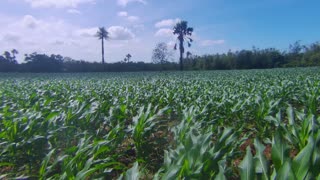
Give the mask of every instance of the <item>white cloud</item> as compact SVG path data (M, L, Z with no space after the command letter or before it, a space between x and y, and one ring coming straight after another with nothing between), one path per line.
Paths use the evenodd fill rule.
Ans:
M155 34L156 37L172 37L173 35L173 30L171 29L165 28L161 28L163 29L159 29Z
M19 42L21 38L18 34L10 32L9 32L5 34L4 34L2 38L2 41L6 42L15 43Z
M134 38L135 36L131 31L130 29L120 26L112 26L110 27L109 27L107 31L109 32L109 35L110 39L117 40L130 40Z
M157 22L155 25L156 28L168 27L172 27L177 23L181 21L179 18L175 18L177 19L168 19Z
M221 45L225 43L225 40L202 40L204 41L200 42L200 45L203 46L208 46Z
M121 7L126 7L129 3L138 2L139 3L146 4L146 0L117 0L118 5L123 6Z
M119 11L117 15L120 17L127 17L128 15L129 14L125 11L121 11L120 13Z
M29 15L25 15L23 18L22 22L24 27L32 29L36 28L39 23L40 22L36 20L33 16Z
M95 28L85 28L76 30L74 34L77 36L86 37L94 37L94 36L97 32L98 31L98 27L93 27Z
M141 32L145 30L145 26L142 24L134 24L132 27L134 31L136 31Z
M80 4L95 3L95 0L23 0L28 3L34 8L48 8L52 7L59 8L75 8L79 6Z
M120 11L122 12L118 12L117 14L119 17L123 17L128 21L132 23L138 22L140 19L138 16L129 16L128 12L124 11Z
M56 39L58 40L51 41L51 44L56 45L61 45L65 44L64 40L60 40Z
M79 10L75 9L68 9L68 11L67 12L71 14L81 14L81 12Z
M136 22L140 20L141 19L137 16L130 16L126 19L130 22Z

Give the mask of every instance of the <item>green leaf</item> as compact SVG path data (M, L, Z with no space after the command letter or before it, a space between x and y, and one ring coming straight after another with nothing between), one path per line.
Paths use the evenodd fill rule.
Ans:
M276 177L276 179L283 180L295 180L297 179L291 167L291 164L289 160L287 161L285 161L278 171Z
M83 171L79 171L81 172L77 173L75 180L83 180L88 179L88 177L96 171L98 170L95 168L90 168L90 169Z
M314 141L312 135L311 137L310 135L308 144L304 147L294 159L293 162L293 169L298 179L305 179L306 175L307 176L310 169L312 165L312 157L314 146Z
M289 158L289 155L288 150L289 150L288 146L283 140L279 134L278 130L273 138L272 145L272 150L271 155L273 163L277 171L278 171L287 158Z
M0 167L7 166L15 166L15 164L13 163L4 162L0 162Z
M94 172L97 170L94 168L89 168L91 167L93 163L93 159L95 158L92 157L87 160L83 169L77 173L76 178L76 180L80 180L88 178L88 176L89 176Z
M47 177L44 175L48 174L46 172L47 167L52 155L55 151L55 149L54 149L50 151L46 156L42 162L42 164L39 171L39 175L40 177L38 178L42 179L44 179Z
M170 167L165 173L162 177L161 179L166 180L176 180L178 176L179 175L177 175L181 168L180 166L174 165Z
M140 172L139 174L138 162L135 162L132 168L131 168L127 171L125 176L125 180L139 180L139 176Z
M46 117L45 121L46 119L46 121L51 119L59 115L61 113L57 112L52 112Z
M256 173L264 175L262 176L263 178L261 179L265 179L267 180L269 179L269 175L268 164L266 159L263 153L263 152L265 148L263 144L262 145L258 139L255 139L254 144L256 150L256 154L254 160L255 158L255 165L256 165L255 169Z
M287 109L287 114L289 123L291 126L295 125L294 111L291 105L289 105L289 107Z
M224 174L225 174L225 171L221 164L219 162L219 172L215 178L215 180L226 180L226 178Z
M315 145L312 158L312 173L315 174L320 174L320 149ZM320 131L318 131L317 135L314 137L316 137L315 140L315 144L320 144Z
M239 169L240 167L240 171L241 179L251 180L255 179L254 176L254 171L255 173L254 166L255 166L254 163L250 147L248 146L246 150L246 155L243 160L240 164Z

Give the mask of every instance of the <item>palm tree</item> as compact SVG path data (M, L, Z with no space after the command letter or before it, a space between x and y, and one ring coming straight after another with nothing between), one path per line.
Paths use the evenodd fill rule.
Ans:
M17 64L16 56L19 52L15 49L12 49L11 52L13 57L12 58L12 63Z
M126 57L128 64L132 56L131 54L127 54Z
M98 37L99 41L100 39L102 43L102 64L103 64L105 63L104 58L104 38L105 40L109 39L109 34L105 28L104 27L100 27L95 36Z
M193 40L189 37L192 35L193 29L192 27L188 27L188 22L186 21L181 21L176 24L173 29L173 33L174 35L178 35L177 40L178 38L179 43L180 57L180 71L183 71L183 63L184 45L184 41L187 41L189 47L191 46L191 42L193 42ZM176 51L177 47L177 43L174 48Z

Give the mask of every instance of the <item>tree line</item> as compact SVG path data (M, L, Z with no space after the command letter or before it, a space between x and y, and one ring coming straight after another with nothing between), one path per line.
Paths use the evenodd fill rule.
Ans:
M180 70L180 63L172 62L172 53L166 45L165 43L159 43L154 50L152 60L153 58L153 63L124 61L112 63L105 63L89 62L82 60L77 60L59 55L50 55L34 53L25 55L24 62L22 63L18 63L16 57L19 52L15 49L11 51L5 51L0 57L0 72L104 72L102 71L111 72L138 71L159 71L163 70L168 71ZM254 47L250 50L230 51L226 53L220 53L200 56L187 53L187 57L184 58L183 67L186 70L217 70L240 69L260 69L271 68L294 67L320 66L320 43L317 42L307 46L297 42L290 46L288 51L281 52L280 50L274 48L260 49ZM131 55L127 54L125 59L130 59Z
M0 56L0 72L34 72L38 73L43 72L105 72L114 72L137 71L159 71L164 67L161 67L157 64L153 63L137 62L124 61L113 63L107 63L103 64L96 62L89 62L82 60L75 60L69 57L64 57L60 55L51 54L53 55L40 54L35 52L31 54L26 54L23 63L18 63L15 57L11 53L6 51L3 55ZM165 66L165 70L175 70L177 65L171 62L167 62ZM126 58L131 57L127 55Z
M173 27L173 34L177 36L178 43L175 43L174 50L179 49L179 63L172 61L173 53L168 47L166 43L158 43L153 51L152 59L152 63L140 62L130 62L132 54L127 54L123 61L114 63L105 63L104 52L104 40L109 40L109 34L103 26L99 28L95 36L101 41L102 53L102 63L93 62L89 62L82 60L77 60L59 55L50 55L34 53L25 55L24 62L19 64L16 59L18 52L15 48L11 52L5 51L0 57L0 72L112 72L135 71L160 71L164 70L168 71L179 70L217 70L240 69L260 69L271 68L294 67L320 66L320 43L316 42L309 45L303 45L298 41L289 46L289 51L283 51L273 48L259 49L254 47L250 50L230 51L226 53L209 54L200 56L191 54L189 51L185 52L185 43L190 47L193 40L191 37L194 29L188 26L188 21L180 21Z
M242 69L263 69L274 68L297 67L301 67L320 66L320 42L313 43L310 45L302 45L298 42L296 42L290 46L288 51L281 51L277 49L273 48L259 49L254 47L250 50L230 51L226 53L209 55L195 56L191 55L185 59L185 69L190 70L219 70Z

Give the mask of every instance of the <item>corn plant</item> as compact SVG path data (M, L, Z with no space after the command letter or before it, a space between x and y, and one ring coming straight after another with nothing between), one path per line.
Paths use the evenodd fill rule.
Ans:
M305 68L231 71L177 72L106 73L42 74L14 74L0 73L0 179L118 179L282 179L319 179L319 166L320 89L320 72L318 67L314 68Z
M319 168L320 162L320 153L319 149L320 137L320 131L313 135L309 136L307 145L294 157L290 157L290 147L286 141L281 136L280 131L277 131L273 138L272 145L272 152L271 154L272 158L273 166L270 165L263 153L265 147L260 141L256 139L254 144L256 152L255 156L253 156L250 147L247 147L246 155L245 156L239 167L241 174L241 179L307 179L314 179L320 177L320 172Z
M233 154L232 144L236 137L235 133L232 133L232 129L226 128L223 132L219 133L219 138L214 144L212 141L213 133L210 127L202 133L201 129L201 125L199 121L196 121L192 115L194 109L190 107L190 110L184 110L184 118L181 123L172 129L175 136L175 145L166 152L165 150L164 165L158 173L156 177L159 179L174 179L187 178L206 179L216 177L225 177L224 172L224 168L222 168L222 162L226 161L228 156L232 156Z
M141 161L145 161L147 156L147 153L151 153L149 151L148 143L147 141L152 132L156 132L156 126L158 122L157 119L158 118L166 111L166 108L158 111L156 106L153 110L150 103L145 111L145 107L141 107L139 111L137 116L133 118L133 124L131 128L132 132L132 137L134 141L134 144L137 150L138 160Z

